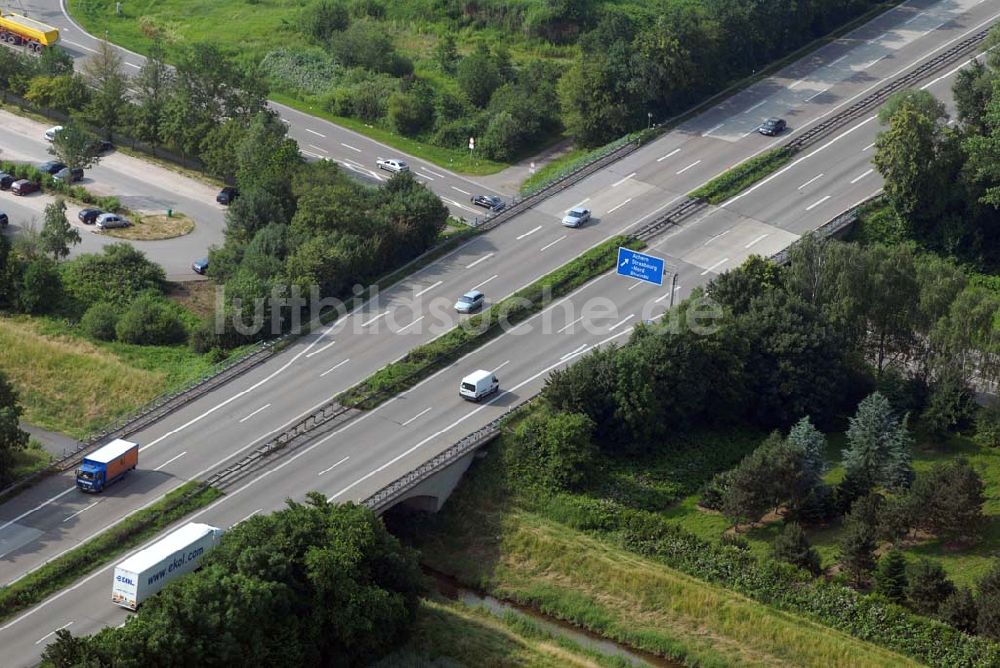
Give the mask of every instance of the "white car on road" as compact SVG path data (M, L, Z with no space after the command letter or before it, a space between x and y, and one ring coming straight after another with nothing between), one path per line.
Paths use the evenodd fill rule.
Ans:
M380 169L396 173L409 171L410 169L407 163L401 160L395 159L387 159L377 158L377 164Z
M579 207L574 207L568 211L562 220L562 224L565 226L575 228L580 226L590 220L591 216L591 211L587 209Z

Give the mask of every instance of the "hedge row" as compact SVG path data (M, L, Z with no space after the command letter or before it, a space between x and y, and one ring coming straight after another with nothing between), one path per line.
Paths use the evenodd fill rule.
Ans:
M26 179L40 184L43 191L48 193L61 195L88 205L97 206L103 210L118 213L128 213L117 197L109 196L98 196L92 193L84 187L56 180L51 175L42 172L33 165L8 161L0 161L0 170L18 179Z
M402 359L386 366L365 380L341 394L337 399L341 405L367 410L373 408L396 394L410 388L439 369L502 333L505 326L519 323L542 309L549 299L565 295L591 279L613 268L616 264L618 247L624 245L637 250L644 246L643 242L619 236L605 242L507 298L475 315L430 343L415 347Z
M706 200L709 204L717 204L737 194L756 182L779 169L790 161L793 154L789 149L782 147L761 154L746 161L724 172L700 188L689 193L689 197Z
M880 597L862 594L836 583L813 579L804 572L789 565L767 560L761 561L748 552L732 547L708 543L678 527L656 513L623 507L610 501L563 494L547 500L540 511L560 522L586 532L611 539L626 549L654 559L697 578L729 588L770 606L812 618L828 626L934 666L953 668L960 666L1000 666L1000 646L982 638L967 635L945 624L912 613Z
M0 621L36 604L152 536L179 519L221 497L223 492L210 487L191 495L201 483L192 481L175 490L153 505L139 511L79 546L50 561L17 581L0 589ZM112 578L108 575L109 591Z

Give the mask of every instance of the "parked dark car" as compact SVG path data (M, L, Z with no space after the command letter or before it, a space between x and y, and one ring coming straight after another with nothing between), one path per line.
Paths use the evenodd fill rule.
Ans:
M39 171L52 175L54 175L67 167L65 164L57 161L50 161L39 164L37 167Z
M78 219L83 223L88 225L95 224L97 218L105 212L97 208L83 208L78 214Z
M238 197L239 193L237 188L230 186L225 186L218 194L216 198L217 203L225 205L229 205Z
M3 212L0 212L0 227L6 228L9 223L9 219L7 214Z
M26 195L37 191L41 188L38 183L26 179L22 179L14 182L11 187L11 192L16 195Z
M505 207L505 203L499 196L478 194L471 197L471 202L475 205L497 211L501 210Z
M84 170L78 167L72 168L67 167L53 174L53 179L57 181L65 181L71 183L82 180L84 174Z
M203 275L206 273L209 263L208 258L203 258L195 261L192 265L192 269L197 273Z
M758 132L763 135L772 136L776 136L786 129L787 125L786 120L779 118L769 118L758 128Z
M14 181L16 180L14 176L4 172L0 172L0 189L5 190L9 190Z
M109 152L115 148L111 141L103 139L96 139L91 145L91 150L98 154L101 154Z

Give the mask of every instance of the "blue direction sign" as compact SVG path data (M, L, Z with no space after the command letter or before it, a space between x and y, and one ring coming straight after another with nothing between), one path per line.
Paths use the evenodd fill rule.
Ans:
M657 285L662 285L665 266L665 259L643 254L620 246L618 256L617 274Z

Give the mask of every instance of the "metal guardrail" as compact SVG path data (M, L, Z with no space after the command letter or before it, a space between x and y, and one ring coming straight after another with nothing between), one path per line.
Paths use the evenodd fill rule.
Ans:
M503 422L512 414L535 400L536 395L509 407L503 414L484 426L461 439L447 449L411 471L405 474L374 494L360 502L373 511L378 510L393 502L421 482L463 457L494 440L501 434Z
M822 239L834 237L842 233L857 222L861 211L866 207L882 199L883 195L879 193L859 203L825 223L811 233L811 237ZM772 263L780 265L787 265L790 261L791 251L801 242L801 238L770 257Z
M274 347L285 338L280 338L263 344L256 349L237 359L222 362L209 374L193 381L181 390L159 396L127 416L118 419L79 442L76 449L53 462L43 470L16 481L0 491L0 499L21 490L48 475L70 469L77 465L85 455L106 439L119 437L141 430L177 409L258 365L274 354Z
M856 102L840 113L817 124L784 145L794 153L824 137L860 115L875 108L893 94L910 86L958 59L984 42L991 31L992 27L978 32L966 38L902 76Z
M469 224L477 230L486 231L490 230L543 201L549 197L568 188L591 174L624 157L638 149L642 142L642 137L627 140L625 144L582 165L564 176L549 183L529 195L522 197L515 196L510 204L502 210L492 215L488 215L482 218L477 217Z

